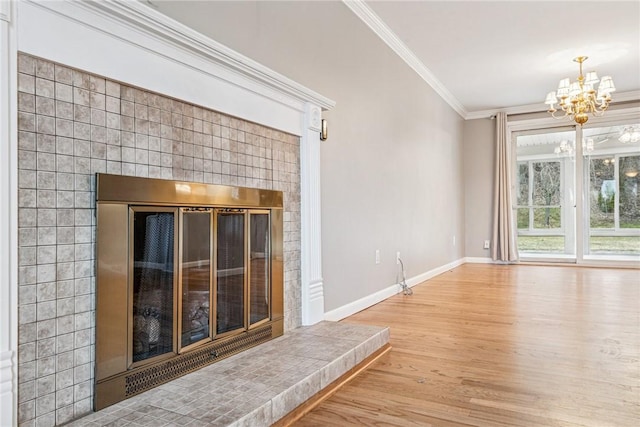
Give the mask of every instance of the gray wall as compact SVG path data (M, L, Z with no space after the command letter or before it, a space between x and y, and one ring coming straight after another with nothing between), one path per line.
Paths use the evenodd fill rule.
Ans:
M485 119L477 119L464 122L464 149L463 153L464 164L465 208L465 257L490 257L491 249L483 249L484 240L491 240L492 228L493 196L494 169L495 159L495 120Z
M395 253L400 250L409 278L464 257L464 204L462 160L463 120L423 81L341 2L209 2L156 2L160 10L180 20L187 8L215 7L215 14L200 13L201 19L195 26L198 31L336 101L338 106L324 115L329 121L329 139L322 144L322 252L326 312L390 286L396 279ZM381 264L375 265L375 250L380 249Z

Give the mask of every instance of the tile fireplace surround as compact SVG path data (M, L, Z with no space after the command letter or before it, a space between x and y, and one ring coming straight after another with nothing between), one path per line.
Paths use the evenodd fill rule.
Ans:
M285 332L301 325L300 298L300 150L298 137L150 92L24 54L18 54L18 203L19 289L18 420L21 425L54 425L68 422L92 412L94 374L95 254L95 172L280 190L284 197L284 268Z

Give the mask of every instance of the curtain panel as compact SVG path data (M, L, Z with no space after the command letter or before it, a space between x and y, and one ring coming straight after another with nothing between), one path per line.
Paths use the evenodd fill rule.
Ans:
M516 231L513 219L511 178L512 176L511 145L508 139L507 126L507 114L501 111L496 117L496 154L494 188L494 202L492 248L492 257L493 261L516 262L518 258Z

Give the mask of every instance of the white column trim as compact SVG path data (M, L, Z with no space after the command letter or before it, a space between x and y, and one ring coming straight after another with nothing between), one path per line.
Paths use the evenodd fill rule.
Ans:
M17 336L18 332L17 319L17 293L18 289L17 274L17 97L17 50L15 24L16 9L14 1L0 1L0 198L3 202L0 208L0 425L4 426L17 425Z
M306 107L304 133L301 139L300 155L301 173L301 253L302 307L302 325L311 325L324 320L324 302L321 253L321 211L320 174L320 149L321 107L308 103Z

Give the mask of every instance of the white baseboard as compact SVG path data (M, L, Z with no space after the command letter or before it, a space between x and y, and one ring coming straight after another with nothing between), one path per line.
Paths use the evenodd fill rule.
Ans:
M400 292L401 288L399 285L395 284L379 291L330 311L324 313L324 319L330 321L338 321L378 303Z
M330 321L338 321L374 305L384 300L401 292L402 290L399 284L394 284L381 290L357 300L325 313L324 319ZM406 280L408 286L411 287L430 279L464 263L466 259L462 258L460 259L420 274Z
M472 263L487 264L491 264L496 263L492 258L488 257L466 257L463 259L465 264L466 263Z
M452 269L464 264L464 258L462 258L449 263L408 279L407 282L408 286L411 287L430 279Z

